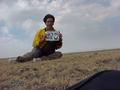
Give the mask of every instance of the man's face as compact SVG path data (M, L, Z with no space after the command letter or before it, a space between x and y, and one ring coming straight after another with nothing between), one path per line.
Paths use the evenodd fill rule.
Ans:
M52 27L54 24L53 18L48 18L45 23L46 26L48 27Z

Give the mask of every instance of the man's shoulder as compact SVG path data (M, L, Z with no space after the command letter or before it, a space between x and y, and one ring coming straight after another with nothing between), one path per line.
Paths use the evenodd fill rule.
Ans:
M45 27L41 27L36 31L39 32L45 32Z
M40 30L45 30L45 27L41 27L37 30L42 31Z

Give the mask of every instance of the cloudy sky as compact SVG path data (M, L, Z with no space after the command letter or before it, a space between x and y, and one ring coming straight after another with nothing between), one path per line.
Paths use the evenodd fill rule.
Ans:
M93 50L106 49L116 48L120 48L120 0L0 0L0 57L11 57L15 56L22 55L27 52L31 51L32 47L32 42L35 32L39 29L37 28L43 27L45 26L42 20L45 15L49 13L54 15L56 17L56 21L54 27L63 34L63 46L61 50L60 48L60 51L65 52L77 52Z

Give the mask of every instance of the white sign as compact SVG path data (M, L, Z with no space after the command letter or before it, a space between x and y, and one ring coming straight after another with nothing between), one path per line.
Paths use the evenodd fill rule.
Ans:
M59 41L59 32L57 31L47 31L45 32L46 36L45 34L45 40L48 41Z

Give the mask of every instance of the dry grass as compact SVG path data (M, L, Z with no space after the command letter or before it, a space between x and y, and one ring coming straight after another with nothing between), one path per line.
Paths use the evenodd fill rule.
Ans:
M108 50L100 51L88 52L74 53L64 54L62 58L53 60L42 61L32 62L33 61L22 63L11 63L6 60L0 60L0 90L63 90L69 86L70 86L82 80L87 77L91 76L93 74L102 70L120 70L120 50L118 49L114 50Z

